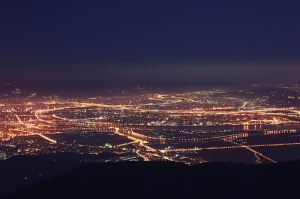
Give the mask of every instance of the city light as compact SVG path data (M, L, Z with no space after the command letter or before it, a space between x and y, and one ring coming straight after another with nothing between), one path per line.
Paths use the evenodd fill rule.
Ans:
M163 94L147 94L128 96L99 97L84 99L68 99L60 98L52 99L24 98L2 101L1 111L2 115L0 137L5 159L15 155L35 154L72 151L78 153L86 153L95 154L107 151L117 154L125 154L129 152L137 155L143 161L159 160L182 161L188 164L193 164L214 160L209 158L204 158L200 155L206 151L220 151L224 150L243 151L247 150L252 153L255 163L270 162L277 162L274 158L261 152L260 148L298 146L300 142L298 138L300 121L300 109L295 107L284 107L271 105L265 96L249 100L232 95L229 91L217 90L203 91ZM263 143L251 140L255 138L265 137L272 140ZM272 137L285 136L283 140L271 139ZM290 95L286 98L297 100L297 96L292 99Z

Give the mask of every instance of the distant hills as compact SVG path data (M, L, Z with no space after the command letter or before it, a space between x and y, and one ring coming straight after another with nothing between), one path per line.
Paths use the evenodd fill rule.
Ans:
M249 164L239 164L219 162L207 163L191 166L173 162L147 162L91 163L74 168L67 172L59 176L30 185L12 193L2 196L3 199L18 198L82 198L111 198L115 199L120 198L213 198L300 198L300 161L294 161L285 163L253 165Z

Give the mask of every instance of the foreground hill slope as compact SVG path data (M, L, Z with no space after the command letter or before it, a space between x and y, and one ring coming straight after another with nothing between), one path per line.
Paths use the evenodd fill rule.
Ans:
M300 161L261 165L253 165L226 163L208 163L191 166L187 166L183 164L171 162L132 162L110 163L93 163L75 168L64 174L54 178L43 181L21 189L13 193L4 196L1 198L110 198L211 198L300 198Z
M88 164L89 161L101 161L112 158L118 157L120 155L106 152L97 155L70 153L43 154L41 155L21 155L12 157L6 160L0 160L0 195L15 191L25 186L31 185L33 183L37 182L58 176L72 169L82 165Z

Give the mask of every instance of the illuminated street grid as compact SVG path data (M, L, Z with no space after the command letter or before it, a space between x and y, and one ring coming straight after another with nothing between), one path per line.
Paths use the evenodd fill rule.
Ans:
M182 93L162 94L149 94L108 97L99 97L84 99L64 99L54 96L37 99L33 98L23 98L5 99L1 101L0 126L1 150L0 157L4 159L17 155L35 155L44 153L73 152L84 154L98 154L104 151L119 154L133 153L137 156L128 160L167 160L184 162L188 164L193 164L208 161L224 160L225 155L217 159L211 158L206 154L209 150L220 154L228 151L227 155L238 157L249 156L248 162L254 163L277 162L276 158L264 154L259 150L264 147L271 147L296 146L300 145L299 133L300 117L300 109L296 106L280 106L284 101L275 102L271 105L268 95L249 99L228 95L222 90L213 90ZM295 96L285 96L287 100L291 99L300 101L299 93Z

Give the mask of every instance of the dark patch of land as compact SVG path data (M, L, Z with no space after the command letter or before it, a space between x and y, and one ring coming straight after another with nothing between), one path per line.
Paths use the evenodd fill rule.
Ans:
M120 155L107 152L97 155L70 153L45 154L33 156L35 155L14 156L8 159L0 161L0 194L8 193L32 184L32 183L41 181L58 176L76 167L87 164L92 161L101 161L112 158L116 158Z
M15 192L1 196L5 199L14 198L102 198L187 198L288 198L300 198L300 161L294 161L283 163L258 165L226 163L221 162L207 163L191 166L173 162L131 162L109 163L92 163L75 168L59 176L22 188Z

